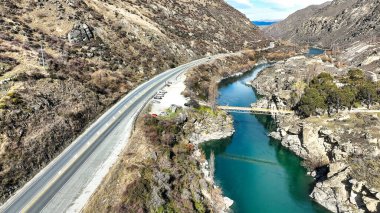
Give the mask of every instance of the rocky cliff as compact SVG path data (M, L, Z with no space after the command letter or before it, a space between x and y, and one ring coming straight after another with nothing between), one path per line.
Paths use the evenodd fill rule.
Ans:
M278 126L277 130L269 135L279 140L281 144L303 159L305 167L309 168L310 173L315 179L315 185L310 195L313 199L333 212L380 212L380 176L378 176L380 151L380 121L378 113L349 113L345 110L330 116L321 114L307 118L301 118L295 115L274 116ZM283 61L277 62L271 67L265 70L251 83L261 97L256 106L278 109L283 108L289 109L295 106L304 92L307 83L315 76L322 72L327 72L338 78L343 78L347 70L338 69L329 62L317 58L307 58L303 56L299 56Z
M276 38L286 39L298 43L305 43L309 42L323 46L328 47L332 45L348 45L355 41L372 39L380 35L380 0L335 0L318 6L312 6L296 12L283 21L276 24L265 29L266 33Z
M85 129L87 125L123 95L147 79L171 67L210 54L233 51L251 47L256 41L265 39L260 32L244 16L221 0L204 1L134 0L123 1L119 0L104 1L98 0L82 0L55 1L37 0L33 1L19 0L15 1L5 0L0 5L0 88L0 202L4 200L52 159Z

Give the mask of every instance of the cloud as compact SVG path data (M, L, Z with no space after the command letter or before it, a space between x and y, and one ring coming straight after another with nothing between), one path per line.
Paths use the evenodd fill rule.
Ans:
M306 7L310 5L321 4L328 0L227 0L225 1L246 15L249 19L254 20L274 20L285 19L289 15L298 10Z

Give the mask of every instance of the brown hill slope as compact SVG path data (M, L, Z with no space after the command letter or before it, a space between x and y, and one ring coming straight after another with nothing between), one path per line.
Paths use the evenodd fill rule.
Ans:
M0 92L0 201L4 201L7 197L35 174L73 140L93 120L118 99L137 85L156 74L167 69L208 54L238 50L249 47L254 42L265 39L253 24L241 14L221 0L204 1L200 0L191 1L185 0L174 1L164 0L112 0L108 1L94 0L43 1L5 0L0 5Z
M304 43L309 42L323 46L329 47L333 44L348 45L355 41L369 39L380 35L380 0L335 0L318 6L312 6L296 12L283 21L265 29L266 33L275 37L292 41L298 43Z

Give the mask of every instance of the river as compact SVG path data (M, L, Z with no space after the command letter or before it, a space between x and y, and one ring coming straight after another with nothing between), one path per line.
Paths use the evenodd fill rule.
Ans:
M268 132L276 126L270 116L235 113L231 113L234 119L235 133L232 138L205 143L201 146L208 159L212 150L215 154L215 180L217 185L221 187L225 195L235 201L232 207L233 212L238 213L314 213L324 213L329 212L311 200L308 196L310 192L313 179L306 175L306 171L301 165L301 160L296 156L287 150L281 147L280 142L267 137ZM258 99L253 89L244 83L254 79L258 73L264 69L267 65L261 65L251 71L241 76L232 78L222 81L219 89L220 95L218 101L220 105L241 106L249 106Z

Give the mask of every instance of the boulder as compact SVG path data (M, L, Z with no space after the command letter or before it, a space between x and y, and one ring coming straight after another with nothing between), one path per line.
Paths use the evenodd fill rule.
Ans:
M77 1L75 0L66 0L66 3L70 6L74 8L77 6Z
M298 135L286 135L281 142L281 144L285 147L289 149L297 155L305 159L308 157L307 152L304 147L303 147L300 139Z
M321 141L318 134L319 130L320 129L313 127L315 126L308 125L304 125L302 131L302 137L303 135L302 141L302 145L308 153L307 158L310 159L314 159L320 162L321 163L328 163L329 159L327 155L326 150L324 146L324 141L321 137Z
M268 136L273 138L277 140L281 140L282 138L280 133L278 132L271 132Z
M346 185L343 183L347 180L348 176L348 170L343 171L338 173L334 176L322 182L318 182L310 195L314 199L329 210L333 212L353 212L348 202L351 201L350 196L346 190ZM355 195L352 195L354 201L355 199Z
M357 204L357 200L358 194L353 191L351 191L350 194L350 198L349 199L351 204L357 205L355 204Z
M379 193L375 193L377 194L375 195L378 200L380 200L380 192L377 192Z
M182 124L186 122L187 120L187 115L183 113L180 113L178 117L176 119L176 123L178 124Z
M68 36L67 36L70 43L80 43L88 41L94 38L94 36L93 32L90 27L86 24L82 23L76 23L73 28L68 34Z
M169 111L172 113L176 113L179 108L179 106L173 104L173 105L170 106Z
M287 134L287 133L284 129L280 129L280 133L281 137L285 137Z
M336 175L340 172L341 172L347 168L348 167L345 163L341 162L336 162L329 164L329 173L327 175L328 179L329 178L333 176Z
M358 181L354 179L352 179L348 181L352 184L352 191L357 192L355 193L360 193L362 191L363 185L366 183L362 181Z
M378 139L374 137L369 133L367 133L366 132L365 137L368 142L368 143L373 144L378 144Z
M235 202L233 200L227 197L223 197L223 199L225 206L225 210L229 209L233 204Z
M333 134L333 131L329 129L324 127L325 128L322 128L319 130L319 134L323 137L329 136Z
M378 208L380 207L379 204L380 201L375 199L364 196L362 198L365 205L369 212L379 212L380 209Z
M296 126L292 126L288 131L289 134L295 135L299 135L301 131L301 127L298 125L294 125Z
M334 147L332 151L333 162L334 161L339 161L344 160L349 156L348 153L343 151L337 147Z

